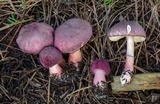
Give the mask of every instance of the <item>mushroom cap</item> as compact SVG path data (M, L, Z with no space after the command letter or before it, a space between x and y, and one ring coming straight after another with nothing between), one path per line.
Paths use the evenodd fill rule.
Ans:
M39 56L39 60L42 65L47 68L54 66L54 65L59 63L63 60L62 53L54 47L53 46L49 46L44 48L40 51Z
M78 50L79 49L88 42L92 35L92 28L89 22L86 21L81 19L70 19L68 20L58 27L55 31L55 38L54 43L55 47L56 47L63 53L72 53Z
M22 28L19 33L17 38L16 41L19 47L23 52L31 54L37 54L45 47L53 44L53 40L54 40L53 38L54 30L51 26L45 23L32 22L32 23L26 25L22 27Z
M110 66L107 60L105 59L97 59L93 61L91 65L90 70L92 74L95 74L97 70L103 70L105 74L105 75L109 75L111 71Z
M111 27L107 34L110 40L113 41L117 41L122 38L128 36L133 36L134 40L134 42L141 42L145 40L146 36L146 34L143 27L139 24L133 21L123 21L121 22L120 22Z

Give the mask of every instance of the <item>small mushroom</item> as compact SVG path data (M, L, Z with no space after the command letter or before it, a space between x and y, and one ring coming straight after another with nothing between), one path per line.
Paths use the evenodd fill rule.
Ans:
M109 75L111 71L110 66L107 60L105 59L97 59L93 61L91 65L90 70L91 72L94 76L93 84L100 87L103 87L103 83L101 82L106 82L106 76L108 76Z
M130 83L131 79L134 69L134 42L141 42L145 40L146 36L146 34L142 26L137 23L133 21L123 21L121 22L120 22L111 27L107 34L110 40L113 41L117 41L122 38L125 37L126 37L127 41L127 45L126 62L124 68L124 70L121 75L120 79L121 83L122 86L128 83Z
M80 61L82 61L82 57L81 53L80 48L86 44L88 42L92 35L92 28L89 22L86 21L81 19L70 19L68 20L58 27L55 31L55 40L54 44L56 48L57 47L62 53L69 53L69 60L67 61L72 62L73 62L74 66L78 67Z
M49 46L44 48L40 51L39 56L39 60L42 65L46 68L49 68L50 75L53 76L51 75L56 75L60 77L62 72L62 69L59 64L60 63L63 61L62 53L54 47L53 46Z
M45 23L32 22L32 23L26 25L22 27L22 28L19 33L17 38L16 41L19 47L23 52L31 54L37 54L45 47L51 45L53 45L53 39L54 29L49 25Z

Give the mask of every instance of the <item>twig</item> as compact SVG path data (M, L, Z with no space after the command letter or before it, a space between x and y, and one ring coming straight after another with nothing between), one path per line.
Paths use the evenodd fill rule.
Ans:
M133 79L134 80L130 81L132 82L124 86L121 86L119 79L120 79L120 76L117 76L113 77L113 82L111 84L112 90L113 92L122 91L130 91L145 90L156 89L160 89L160 73L148 73L146 74L134 74Z

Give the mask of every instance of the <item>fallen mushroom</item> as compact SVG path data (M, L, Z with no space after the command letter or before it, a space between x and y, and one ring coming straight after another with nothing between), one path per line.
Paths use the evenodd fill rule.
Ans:
M22 27L22 28L19 33L17 38L16 41L19 47L23 52L31 54L37 54L45 47L51 45L53 45L53 39L54 29L49 25L45 23L32 22L32 23L26 25Z
M91 73L94 75L93 84L100 87L103 87L103 82L106 82L106 76L108 76L109 75L111 71L110 66L107 60L103 59L97 59L93 61L90 68Z
M56 76L61 77L62 69L59 65L59 63L63 61L62 53L54 47L53 46L49 46L44 48L40 51L39 56L39 60L42 65L47 68L49 68L49 71L51 76L54 75L58 75Z
M112 27L110 29L107 34L110 40L113 41L117 41L122 38L125 37L126 37L127 41L127 46L126 61L123 72L122 73L120 78L121 84L122 86L128 83L130 83L131 79L134 69L134 42L141 42L145 40L146 36L146 34L142 26L137 23L133 21L122 21L124 22L120 22L116 24Z
M80 48L86 44L91 37L92 35L92 28L89 22L86 21L81 19L70 19L68 20L58 27L55 31L55 40L54 44L56 48L57 47L62 53L69 53L69 60L67 61L72 62L73 62L74 66L78 67L80 61L82 61L82 57L81 53Z

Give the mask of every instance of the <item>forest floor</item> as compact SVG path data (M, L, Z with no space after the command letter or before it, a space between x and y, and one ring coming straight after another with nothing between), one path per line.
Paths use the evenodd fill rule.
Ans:
M80 0L73 4L67 3L60 3L59 0L1 0L0 3L0 104L71 104L152 104L160 104L160 90L154 90L133 91L113 93L111 87L106 87L103 91L104 96L97 97L97 89L92 84L93 76L89 70L91 62L97 58L103 58L108 59L112 72L108 78L107 76L107 85L109 86L112 81L113 76L117 76L121 74L125 63L126 53L126 39L124 38L116 42L111 42L106 35L111 26L123 20L138 22L143 27L146 32L146 41L139 43L135 43L135 61L134 66L135 70L133 74L144 73L160 72L160 0L106 0L104 3L104 0ZM44 22L51 25L55 29L65 21L72 18L80 18L86 20L91 23L93 30L93 35L87 44L81 48L83 59L82 65L78 74L75 69L75 68L65 62L63 66L63 80L58 80L49 76L49 71L41 65L38 59L38 55L34 55L25 53L20 50L16 42L16 39L22 26L31 22ZM67 60L68 54L64 54Z

